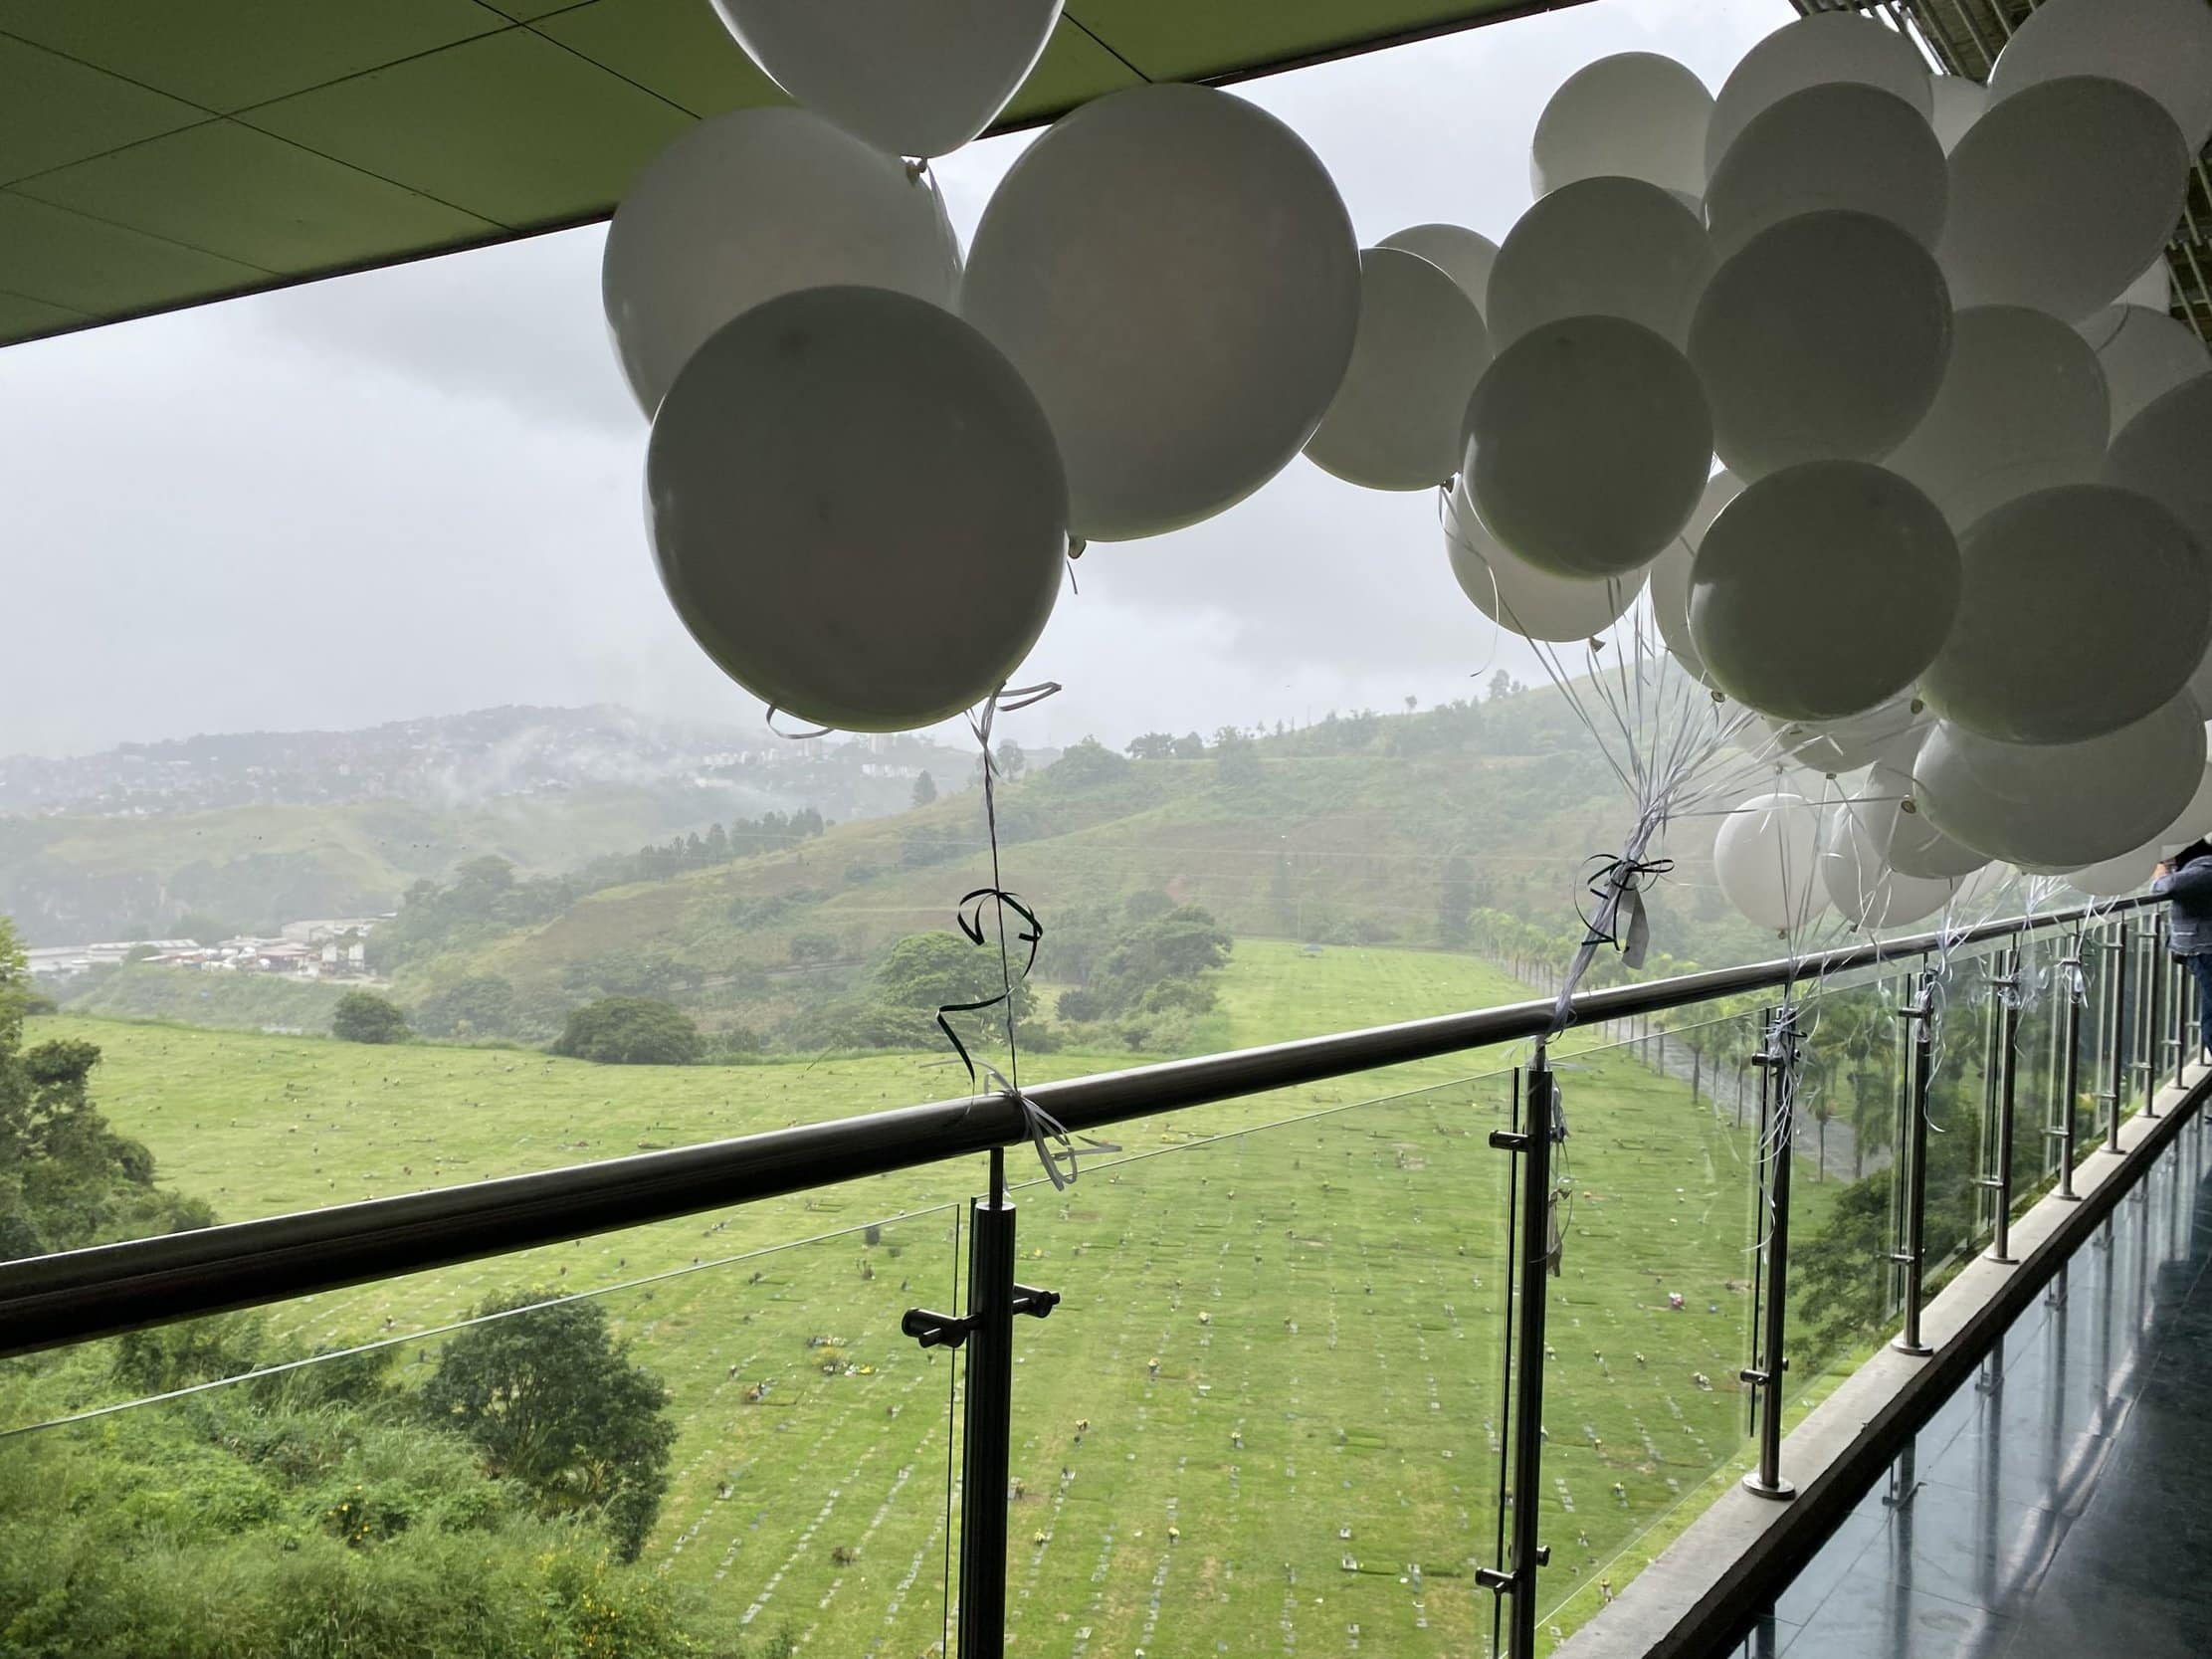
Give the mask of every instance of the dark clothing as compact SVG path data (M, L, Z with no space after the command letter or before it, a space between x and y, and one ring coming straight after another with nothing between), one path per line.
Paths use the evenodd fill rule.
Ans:
M2212 953L2197 953L2184 958L2192 972L2198 988L2203 1043L2206 1052L2212 1055Z
M2195 848L2186 850L2172 872L2151 884L2151 895L2168 901L2170 948L2175 955L2192 958L2212 953L2212 853L2197 853Z
M2203 1038L2206 1049L2212 1052L2212 851L2200 842L2177 853L2173 871L2152 884L2151 894L2168 901L2169 948L2187 962L2199 988Z

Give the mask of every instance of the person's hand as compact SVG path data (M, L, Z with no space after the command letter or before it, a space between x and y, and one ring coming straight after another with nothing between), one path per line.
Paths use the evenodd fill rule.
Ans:
M2154 865L2152 875L2154 880L2163 879L2170 874L2169 867L2163 860Z

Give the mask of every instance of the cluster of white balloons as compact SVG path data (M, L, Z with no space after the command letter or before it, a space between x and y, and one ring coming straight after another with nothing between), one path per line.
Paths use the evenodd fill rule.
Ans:
M2204 723L2212 693L2212 354L2168 310L2162 250L2181 212L2190 159L2212 131L2212 10L2200 0L2048 0L2019 27L1985 88L1931 77L1904 35L1855 13L1815 12L1761 41L1712 96L1680 64L1635 52L1594 63L1561 86L1536 127L1530 173L1539 198L1490 256L1480 299L1492 353L1467 402L1449 541L1460 582L1482 609L1534 640L1568 640L1610 626L1647 586L1658 631L1687 672L1766 719L1778 748L1813 773L1866 773L1836 805L1833 789L1767 792L1732 813L1715 842L1716 875L1736 907L1762 925L1792 932L1831 905L1859 928L1933 915L1992 860L2115 893L2140 883L2161 849L2212 830ZM1363 314L1360 349L1385 327Z
M1481 315L1451 275L1447 243L1361 256L1337 189L1308 147L1272 114L1210 88L1147 85L1085 104L1034 142L999 184L964 258L925 163L980 133L1028 76L1061 14L1061 0L946 0L926 7L832 4L819 0L713 0L732 35L797 103L703 120L649 165L615 213L603 262L603 301L622 367L653 428L647 462L648 522L666 589L696 640L730 678L794 717L851 730L904 730L944 719L991 696L1030 651L1052 611L1072 546L1161 533L1218 514L1260 487L1307 446L1346 476L1397 478L1412 455L1421 486L1454 472L1467 387L1489 352Z

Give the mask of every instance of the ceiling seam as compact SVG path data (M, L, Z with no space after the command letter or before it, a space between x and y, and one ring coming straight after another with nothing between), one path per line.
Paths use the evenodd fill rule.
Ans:
M1063 15L1071 24L1146 85L1152 84L1152 78L1070 10L1064 10Z
M66 312L69 316L88 322L96 322L100 320L97 314L86 311L79 307L67 306L12 288L0 287L0 299L12 299Z
M128 85L142 91L201 111L210 116L219 118L222 112L211 108L194 99L189 99L75 55L7 31L0 31L0 37Z
M0 194L54 212L63 213L89 222L122 230L161 244L272 277L285 274L257 263L146 229L137 225L18 192L11 185ZM81 307L64 305L63 309L81 311ZM41 303L61 305L61 302L45 301ZM26 294L24 298L40 298Z
M531 25L523 25L524 31L618 81L648 95L695 121L703 119L702 115L656 90L625 75L579 49L553 36L542 33ZM732 40L732 47L741 52Z
M443 197L350 160L328 153L299 139L235 117L227 117L247 129L407 193L502 230L514 231L521 228Z

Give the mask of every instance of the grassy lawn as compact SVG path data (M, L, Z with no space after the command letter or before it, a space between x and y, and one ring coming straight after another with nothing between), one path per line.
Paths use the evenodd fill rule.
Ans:
M1511 1053L1493 1051L1123 1126L1066 1193L1035 1180L1019 1193L1024 1280L1062 1291L1061 1310L1018 1331L1010 1651L1113 1659L1137 1653L1474 1655L1488 1647L1492 1598L1471 1581L1497 1538L1508 1161L1486 1141L1509 1111ZM495 1292L530 1285L595 1292L670 1388L682 1426L673 1488L649 1558L703 1595L712 1623L734 1634L790 1629L812 1652L905 1655L926 1652L940 1630L954 1359L916 1349L897 1329L907 1306L953 1307L964 1279L956 1208L982 1177L980 1158L305 1300L273 1311L273 1323L311 1344L407 1339L403 1366L431 1361L443 1327ZM600 1068L523 1051L357 1047L323 1041L58 1017L35 1022L34 1038L80 1034L104 1048L97 1096L118 1129L148 1142L167 1180L235 1219L696 1141L965 1092L959 1068L916 1054L730 1068ZM1627 1052L1574 1043L1562 1063L1572 1200L1560 1210L1563 1264L1550 1301L1545 1602L1585 1616L1661 1526L1739 1454L1752 1236L1748 1135ZM1526 997L1525 989L1468 956L1242 940L1223 982L1220 1040L1242 1045ZM1024 1061L1030 1078L1126 1066L1131 1056L1054 1054ZM1801 1224L1817 1226L1829 1188L1800 1180Z

